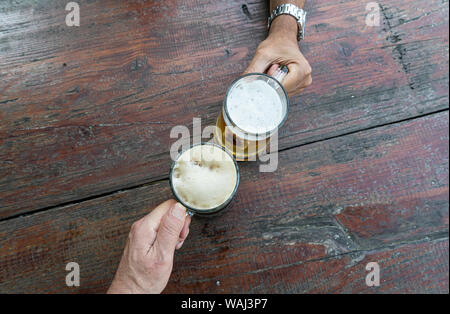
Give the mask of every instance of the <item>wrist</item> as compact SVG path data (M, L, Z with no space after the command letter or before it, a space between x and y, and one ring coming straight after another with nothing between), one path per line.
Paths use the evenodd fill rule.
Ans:
M120 276L116 275L111 284L110 287L107 292L109 294L133 294L144 293L143 289L137 286L136 282L130 278L123 278Z
M114 279L109 288L107 292L109 294L129 294L133 293L133 289L126 284L115 279Z
M277 16L272 22L270 26L269 35L281 36L293 41L297 42L297 37L298 27L296 19L292 16L287 14L282 14L284 15Z

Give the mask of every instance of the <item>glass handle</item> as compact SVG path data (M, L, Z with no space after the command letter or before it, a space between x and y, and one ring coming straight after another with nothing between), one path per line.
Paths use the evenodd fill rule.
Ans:
M283 67L279 67L272 76L274 78L280 82L281 83L282 83L285 77L288 73L289 71L287 67L288 66L281 66Z

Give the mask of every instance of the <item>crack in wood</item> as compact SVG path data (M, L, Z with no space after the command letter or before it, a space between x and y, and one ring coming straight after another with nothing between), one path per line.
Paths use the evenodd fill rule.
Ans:
M410 63L406 62L407 54L407 50L405 46L401 44L402 38L400 34L393 30L392 26L391 21L394 17L394 14L390 14L387 7L380 4L380 10L383 16L385 23L387 27L383 28L384 31L388 33L388 35L386 38L393 46L392 51L394 59L397 60L406 76L408 83L409 88L413 90L415 89L414 82L410 79L409 75L410 71Z
M336 255L312 259L308 259L303 261L294 262L287 264L280 265L267 267L242 273L230 275L216 276L214 280L227 278L228 279L239 276L255 274L267 271L282 269L289 267L302 265L310 263L314 263L332 260L339 259L346 256L356 256L352 260L355 264L359 261L362 261L366 255L384 251L391 250L403 247L409 245L413 244L432 243L437 243L449 240L448 231L424 236L421 240L413 241L406 241L399 243L394 243L370 249L356 250L348 252L342 253ZM209 278L205 279L196 279L195 282L202 282L212 280Z
M7 216L0 219L0 222L17 218L22 217L28 216L48 210L66 206L73 205L103 197L109 196L118 193L129 190L136 189L168 180L168 175L164 175L147 182L129 187L125 187L120 189L107 192L80 199L70 201L42 208L37 209L23 213L15 215ZM339 135L327 137L321 139L300 144L283 148L278 150L279 153L286 151L313 144L330 140L337 138L355 134L386 126L409 121L422 118L431 115L438 114L443 112L448 111L448 107L443 109L404 119L374 126L341 134ZM162 153L161 155L166 153Z

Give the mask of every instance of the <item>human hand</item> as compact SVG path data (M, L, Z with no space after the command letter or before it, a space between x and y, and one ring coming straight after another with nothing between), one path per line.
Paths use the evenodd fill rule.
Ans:
M117 271L108 293L161 293L167 284L172 270L174 253L175 249L180 249L189 232L190 217L186 215L186 209L174 200L168 200L157 207L149 214L133 224Z
M277 68L284 65L288 66L289 72L283 81L283 84L289 94L297 94L312 83L311 72L311 67L306 59L300 51L297 39L297 24L294 18L288 15L281 15L274 20L271 26L269 35L258 47L254 57L247 69L244 73L266 73L269 75L273 75Z

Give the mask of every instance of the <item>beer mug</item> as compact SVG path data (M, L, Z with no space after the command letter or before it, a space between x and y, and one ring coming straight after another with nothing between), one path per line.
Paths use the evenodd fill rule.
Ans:
M237 191L239 183L239 169L235 159L225 148L214 143L208 142L195 144L188 149L180 153L173 162L170 169L169 178L171 190L177 201L187 208L187 213L191 216L196 213L201 216L211 215L217 213L223 209L230 203Z
M277 69L273 76L261 73L252 73L244 75L234 81L228 89L223 104L221 112L217 120L214 137L214 141L219 145L229 150L238 161L256 160L256 156L266 149L271 137L284 123L287 118L289 107L289 99L286 90L281 84L288 71L287 66Z

